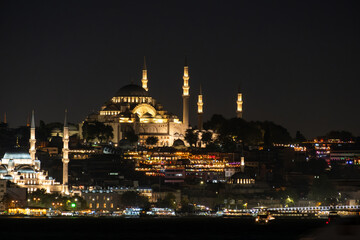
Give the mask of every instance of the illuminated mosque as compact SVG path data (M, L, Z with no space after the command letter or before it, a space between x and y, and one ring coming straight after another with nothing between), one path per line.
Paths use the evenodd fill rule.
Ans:
M0 179L4 179L8 180L17 184L21 187L26 188L28 192L32 192L38 189L45 189L49 193L57 192L59 193L63 191L63 187L60 183L55 181L56 180L49 176L47 172L41 169L41 162L36 157L36 149L35 145L36 141L35 136L35 125L34 114L33 112L32 117L30 133L30 147L29 152L24 151L18 148L17 148L12 151L6 152L3 157L0 161Z
M117 91L115 95L104 104L99 111L91 114L87 116L84 122L79 124L80 139L83 139L82 127L85 121L91 124L97 121L103 123L112 127L113 131L113 137L111 141L116 145L124 138L127 131L132 131L139 136L139 143L144 145L148 137L158 137L158 146L172 146L177 139L184 140L185 133L189 126L189 99L190 95L189 76L189 68L186 59L185 60L183 79L183 92L182 96L183 100L183 112L182 121L176 116L163 109L163 106L159 103L149 94L147 70L145 58L142 73L141 86L133 83L122 87ZM203 129L203 122L202 118L203 112L203 97L201 91L198 97L198 127L201 132ZM242 94L238 92L237 107L237 117L242 117Z

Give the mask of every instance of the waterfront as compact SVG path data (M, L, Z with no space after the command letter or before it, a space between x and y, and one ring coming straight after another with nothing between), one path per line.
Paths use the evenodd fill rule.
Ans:
M298 239L311 233L318 229L327 226L324 220L308 220L304 219L300 220L276 220L267 225L255 224L253 219L229 218L121 218L51 218L1 217L0 222L2 229L2 235L14 239L26 238L27 239L37 239L47 237L54 239L77 239L81 238L88 239L113 239L115 238L128 239L204 239Z

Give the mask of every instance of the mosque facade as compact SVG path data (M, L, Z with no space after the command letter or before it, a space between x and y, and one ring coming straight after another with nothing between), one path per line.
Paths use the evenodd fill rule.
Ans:
M88 115L84 122L80 123L79 130L81 139L85 138L83 137L82 127L85 121L90 124L97 121L113 127L113 137L112 142L116 144L125 137L126 132L132 131L139 136L139 140L140 144L145 144L147 137L158 137L158 146L172 146L175 140L179 139L183 140L185 135L186 130L189 126L189 80L188 67L186 61L184 66L183 105L183 117L182 121L175 115L165 110L162 105L155 100L149 93L146 63L144 58L144 66L142 72L142 86L135 84L129 84L119 89L114 96L105 103L98 112Z
M29 152L24 151L18 148L16 148L13 150L5 153L2 159L0 159L0 179L10 180L18 185L23 188L27 188L28 192L32 192L38 189L45 189L48 193L61 192L63 187L60 183L55 181L56 180L49 176L47 172L41 169L41 161L36 158L36 150L35 145L36 141L35 136L35 127L34 114L33 112L31 126L30 147Z
M148 137L158 137L158 146L172 146L176 140L184 140L186 130L189 128L189 101L190 97L189 72L189 68L186 59L185 60L183 79L182 94L183 103L182 120L177 116L166 111L161 104L156 101L149 93L147 70L146 63L144 57L144 66L142 72L141 86L136 84L130 84L120 88L112 98L105 102L99 111L92 113L86 117L84 121L79 124L79 134L81 139L84 139L83 129L82 128L85 122L92 124L96 122L100 122L112 127L113 131L113 138L110 140L116 145L126 136L126 132L132 131L139 136L139 143L144 145ZM203 129L203 96L201 90L198 96L198 127L201 133ZM236 107L236 118L243 118L242 111L242 94L239 88L237 96Z

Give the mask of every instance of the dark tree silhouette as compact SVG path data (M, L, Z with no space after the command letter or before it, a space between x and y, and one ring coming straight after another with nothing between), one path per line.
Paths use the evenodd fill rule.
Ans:
M212 132L208 131L204 132L203 132L201 141L207 145L212 141L212 136L213 136Z
M299 131L297 131L295 137L295 142L297 143L301 143L306 141L306 139L304 135Z
M198 134L196 133L191 129L187 129L186 132L185 136L185 140L191 145L189 146L192 146L196 144L198 140Z
M135 133L133 129L130 130L126 131L128 132L125 132L124 136L125 134L125 139L129 141L132 144L134 144L138 142L138 137Z
M158 137L148 137L146 140L146 144L149 145L156 145L158 142Z
M121 202L124 207L141 207L145 208L149 206L149 202L147 197L141 196L140 196L138 192L132 191L128 191L124 193L123 193L121 197Z

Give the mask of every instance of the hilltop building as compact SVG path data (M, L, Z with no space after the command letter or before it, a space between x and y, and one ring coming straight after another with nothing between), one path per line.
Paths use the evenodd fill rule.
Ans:
M3 157L0 161L0 179L5 179L15 183L19 185L20 187L27 188L28 192L32 192L38 189L46 189L47 192L61 192L62 188L61 184L51 177L50 177L46 171L41 170L41 162L36 157L36 150L35 145L36 141L35 136L35 128L34 111L32 114L30 143L30 147L29 152L16 148L13 150L5 153Z
M125 136L127 132L133 132L138 135L140 144L145 144L146 139L151 136L158 138L158 146L172 146L175 140L180 139L184 139L185 132L189 125L189 76L187 63L185 61L183 81L184 79L183 90L183 119L181 122L178 117L165 110L162 105L155 100L149 93L147 70L145 59L144 60L144 66L142 72L142 86L133 83L125 86L119 89L114 96L105 103L98 112L90 114L86 117L85 121L79 124L80 138L84 138L82 127L86 121L89 125L97 121L113 127L113 135L112 142L118 144Z

